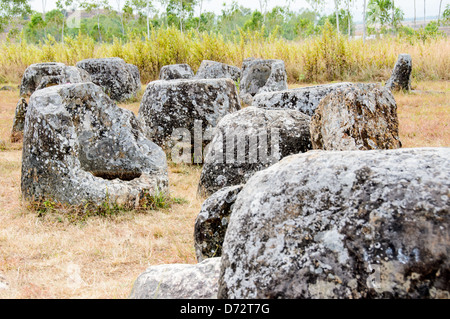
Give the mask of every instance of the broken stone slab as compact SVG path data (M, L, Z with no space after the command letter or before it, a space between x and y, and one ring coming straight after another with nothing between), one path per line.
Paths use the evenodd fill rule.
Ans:
M208 258L220 257L222 252L222 246L231 212L238 194L242 189L243 185L237 185L223 188L209 197L202 205L195 222L194 233L194 237L196 256L199 263Z
M129 207L135 207L147 195L153 195L157 192L168 192L168 178L166 156L162 149L146 138L144 129L131 111L120 108L104 93L101 87L91 82L56 86L37 91L30 97L24 131L21 189L25 199L35 201L49 200L74 205L80 205L88 202L98 204L108 201Z
M272 59L267 60L251 58L244 60L242 70L240 85L240 97L245 104L252 105L253 97L257 94L263 92L280 91L288 89L287 80L287 76L284 61L280 60Z
M103 88L105 92L109 95L111 99L121 102L127 100L136 96L141 87L140 82L140 76L138 84L137 74L138 70L134 67L127 63L121 58L114 57L112 58L102 58L86 59L77 63L76 66L88 72L91 76L92 82Z
M217 299L218 282L220 267L220 258L209 258L200 263L192 265L190 264L170 264L150 266L135 280L129 299Z
M167 65L162 67L160 71L159 80L164 80L185 79L190 79L194 77L194 73L191 68L188 64L175 64L171 65Z
M91 77L85 70L72 66L68 66L63 63L51 62L46 63L38 63L28 66L23 75L20 87L20 95L23 97L29 97L34 91L45 88L49 86L71 83L91 82Z
M262 298L298 299L308 298L397 298L401 299L434 298L449 298L450 244L449 240L450 204L448 193L450 186L450 148L417 148L413 149L358 151L316 151L290 156L253 176L238 195L229 222L223 246L218 298Z
M12 143L16 143L22 141L26 114L28 104L25 98L20 98L20 99L16 107L14 120L10 139Z
M313 149L334 150L355 150L388 149L401 148L401 142L399 138L397 108L395 99L390 90L378 84L354 84L349 87L335 90L322 99L311 119L310 130Z
M391 90L403 90L407 91L411 90L411 84L412 62L412 57L408 54L400 54L397 61L395 65L391 77L387 82L385 86Z
M214 61L207 60L203 60L194 78L200 79L223 78L228 78L232 79L236 83L240 80L241 72L240 68L238 67Z
M260 93L254 96L252 105L261 108L269 108L292 109L300 111L310 116L314 115L314 113L321 100L330 93L336 90L346 88L352 86L352 83L344 82L345 83L340 83L321 85L272 92L266 92Z
M149 137L156 143L164 148L169 148L173 146L173 137L184 136L188 136L188 145L194 137L194 129L197 122L199 126L200 133L204 133L216 126L220 119L226 115L236 111L241 108L236 88L234 82L230 79L221 78L223 79L192 79L188 80L182 79L166 81L161 80L150 82L145 91L139 110L139 118L148 128Z
M310 117L299 111L284 109L275 110L263 109L250 106L232 114L225 116L218 124L206 154L199 183L198 193L204 196L209 196L224 187L229 186L243 184L256 172L264 169L274 164L284 157L289 155L307 151L311 149L310 133L309 131Z

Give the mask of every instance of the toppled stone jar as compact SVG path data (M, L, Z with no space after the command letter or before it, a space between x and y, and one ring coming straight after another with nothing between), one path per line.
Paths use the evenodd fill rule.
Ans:
M60 85L37 91L31 96L25 121L21 186L23 195L26 199L38 201L48 199L58 202L79 205L87 202L101 203L107 200L123 205L134 206L147 194L151 195L158 191L165 193L168 189L168 180L166 156L162 149L146 138L144 131L133 112L118 107L103 91L100 87L92 83Z

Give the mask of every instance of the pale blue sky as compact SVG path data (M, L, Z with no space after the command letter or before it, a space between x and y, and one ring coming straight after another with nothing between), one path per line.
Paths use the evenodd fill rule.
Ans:
M216 13L220 13L222 8L222 4L225 3L229 4L234 0L203 0L203 12L208 11L212 11ZM395 0L395 4L403 10L405 14L405 18L414 18L414 0ZM437 16L439 11L439 6L440 0L426 0L427 7L426 12L427 16ZM354 5L352 10L356 21L362 20L362 14L363 0L354 0ZM240 4L248 8L255 9L260 9L259 0L235 0ZM296 11L302 8L310 8L306 0L292 0L290 6L291 9ZM424 0L416 0L416 14L418 19L423 18L424 10ZM325 0L326 4L324 8L325 13L329 14L334 10L334 0ZM287 2L284 0L267 0L269 9L275 6L280 5L284 6ZM34 10L42 11L42 4L43 0L31 0L31 3ZM44 0L46 3L46 10L48 11L55 8L56 1ZM450 0L442 0L442 8L449 4ZM110 3L115 9L117 6L116 0L111 0ZM121 0L122 5L126 0Z

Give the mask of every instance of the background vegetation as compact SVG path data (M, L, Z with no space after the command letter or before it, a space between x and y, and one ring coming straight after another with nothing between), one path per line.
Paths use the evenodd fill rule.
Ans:
M366 14L367 34L375 34L371 41L353 37L355 26L350 8L356 1L346 0L336 1L336 14L324 15L319 14L324 1L310 1L311 7L294 12L289 9L289 1L269 11L265 9L268 1L260 1L261 10L251 10L235 3L222 7L221 14L200 11L199 16L194 16L194 11L203 5L203 0L168 0L163 2L163 10L158 12L153 5L156 1L141 0L115 1L118 5L116 10L105 0L87 0L77 2L78 8L88 15L74 24L70 19L74 0L58 0L58 9L44 13L32 12L26 6L27 0L1 0L0 2L16 3L22 13L10 13L9 27L6 38L0 45L0 83L18 83L26 67L32 63L56 61L72 65L84 58L118 56L139 67L143 83L156 79L162 66L169 64L188 63L195 71L203 60L208 59L239 66L246 57L275 58L285 60L289 83L344 81L380 81L388 78L399 53L408 53L412 55L414 66L414 80L448 80L450 67L449 44L446 35L439 30L440 25L448 24L450 13L449 5L439 15L438 19L419 29L402 26L403 12L390 0L368 0Z

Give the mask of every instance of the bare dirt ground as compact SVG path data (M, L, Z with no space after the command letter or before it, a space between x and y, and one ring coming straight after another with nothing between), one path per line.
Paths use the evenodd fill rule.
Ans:
M20 188L21 154L21 143L10 143L9 138L18 99L18 90L0 91L0 298L30 299L39 298L55 298L59 299L80 298L92 299L103 298L127 298L137 277L150 265L177 263L196 263L193 239L194 222L204 199L198 197L196 191L201 170L201 166L168 164L171 195L184 201L167 209L143 212L124 212L118 215L89 217L85 220L73 221L62 214L52 214L39 217L35 211L29 209L27 203L22 201ZM416 93L396 93L400 126L400 136L404 147L450 147L450 82L423 82L413 84ZM139 102L120 105L137 113Z

